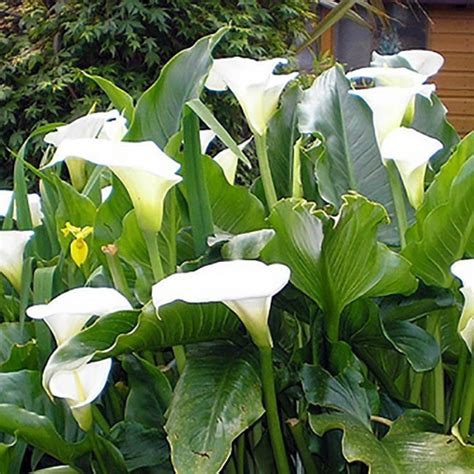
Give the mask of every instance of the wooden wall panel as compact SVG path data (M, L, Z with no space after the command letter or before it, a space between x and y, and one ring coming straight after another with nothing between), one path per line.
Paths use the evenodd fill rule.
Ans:
M448 118L462 135L474 129L474 7L461 8L442 6L432 6L428 12L432 21L428 36L428 48L440 52L445 58L445 63L440 73L433 78L436 85L438 94L448 109Z

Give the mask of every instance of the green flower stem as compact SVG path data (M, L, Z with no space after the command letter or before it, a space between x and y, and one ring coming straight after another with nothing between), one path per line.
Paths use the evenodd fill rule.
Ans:
M403 186L396 166L393 160L387 160L386 164L392 195L393 197L399 232L401 249L403 249L406 245L406 239L405 234L408 227L407 213L406 210Z
M245 433L242 433L237 440L237 474L245 474Z
M420 373L413 372L413 374L411 378L411 388L409 398L410 402L416 405L420 405L420 397L423 381L424 374Z
M106 419L97 406L93 405L91 406L92 410L93 419L105 434L108 435L110 432L110 427Z
M468 349L466 345L462 341L459 356L454 384L451 406L450 417L450 424L451 426L455 424L459 418L460 414L460 408L464 383L468 353Z
M472 416L474 401L474 358L472 357L468 368L465 379L465 387L463 399L462 403L460 427L459 428L461 436L465 439L468 437Z
M147 231L143 231L143 235L147 248L149 255L151 265L155 282L159 281L164 278L164 273L161 260L160 253L158 245L157 236L154 232Z
M306 474L317 474L322 471L318 468L314 460L312 455L307 446L307 442L304 436L304 431L303 424L301 420L295 419L290 419L287 423L289 427L291 432L297 448Z
M277 197L273 181L267 152L266 134L262 135L255 133L254 135L256 147L256 152L259 164L260 172L268 208L271 210L277 201Z
M292 176L292 198L302 198L304 193L303 192L303 187L301 177L301 146L302 138L299 138L296 142L293 148L293 153Z
M94 430L93 426L88 432L88 436L90 440L92 448L98 463L100 471L98 472L101 474L108 474L109 470L108 472L107 466L103 458L102 453L99 447L97 436Z
M272 350L270 347L259 347L261 367L264 399L267 421L273 453L277 468L278 474L290 474L290 470L283 438L279 417L276 397L274 377L273 373Z
M115 288L126 297L130 301L134 300L125 277L122 266L120 264L119 258L117 254L118 250L115 245L107 245L102 248L103 253L105 254L108 266Z
M184 106L183 118L184 157L182 169L186 191L195 250L198 257L203 254L207 247L207 239L214 231L210 201L204 172L199 133L199 118L188 106Z
M181 374L183 373L186 361L186 355L184 347L185 346L179 345L175 346L173 346L173 353L175 357L178 373Z

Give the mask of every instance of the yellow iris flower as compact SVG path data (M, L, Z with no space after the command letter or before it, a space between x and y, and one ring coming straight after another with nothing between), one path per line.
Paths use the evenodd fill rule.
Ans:
M70 249L71 257L77 266L79 267L86 261L88 254L88 245L85 240L89 235L93 233L93 227L87 226L81 228L74 226L69 222L66 222L65 227L61 231L65 237L72 235L75 239L71 242Z

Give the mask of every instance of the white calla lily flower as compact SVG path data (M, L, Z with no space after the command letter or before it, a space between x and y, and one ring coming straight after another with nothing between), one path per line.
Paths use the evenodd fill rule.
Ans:
M424 194L424 181L426 168L430 159L435 153L443 148L443 144L439 140L432 138L413 129L400 127L387 135L382 143L381 150L382 160L393 160L400 174L403 183L406 190L409 201L416 210L422 205Z
M43 319L49 327L53 334L58 345L62 344L80 332L88 320L93 316L101 316L118 311L127 310L131 310L132 307L126 298L120 293L114 289L110 288L76 288L65 292L53 299L47 304L34 305L28 308L26 312L29 317L35 319Z
M444 59L442 55L436 52L429 50L417 50L405 50L393 55L380 55L375 50L372 54L371 66L380 67L397 67L397 63L401 62L400 59L408 65L412 70L429 77L437 73L444 63Z
M41 225L44 216L42 212L41 205L41 200L39 195L35 193L27 194L27 196L33 227ZM0 216L6 216L9 210L13 200L14 196L14 192L10 190L0 190ZM16 206L14 206L12 216L15 221L17 218Z
M287 84L292 80L297 77L298 73L294 73L282 75L274 75L273 71L277 65L287 63L287 59L281 58L259 61L248 58L238 57L215 59L205 85L209 90L221 91L230 89L240 103L248 123L254 134L264 136L269 121L277 108L280 95Z
M451 265L451 272L462 281L463 286L460 290L464 297L464 304L462 313L458 325L458 331L472 354L474 350L474 259L466 259L457 261Z
M232 260L209 265L192 272L174 274L162 280L153 286L152 291L153 303L159 314L159 308L169 303L179 300L191 303L222 302L235 312L245 326L255 343L259 347L272 347L272 340L268 325L268 319L272 297L281 290L288 283L290 276L290 270L287 266L280 264L267 265L259 261L249 260Z
M376 138L380 148L383 141L388 134L401 126L406 111L409 103L416 94L420 92L422 86L417 87L376 87L349 91L350 94L361 98L365 101L372 111Z
M126 121L116 109L108 112L103 112L93 113L79 118L69 124L59 127L56 131L46 134L44 141L49 144L59 147L64 140L90 138L101 138L116 141L120 141L127 132ZM85 162L81 160L67 160L66 162L71 178L73 185L78 189L82 189L86 181Z
M92 425L92 414L90 409L90 405L100 394L105 387L112 364L111 358L86 364L79 368L74 370L63 370L55 372L49 380L49 384L47 390L50 394L56 397L65 399L72 411L73 415L80 426L84 431L88 431Z
M105 187L101 189L101 201L102 203L106 201L111 194L113 190L113 186L109 185L110 186L105 186Z
M24 253L25 248L29 240L33 237L34 233L33 231L23 231L11 230L9 231L0 231L0 271L10 282L17 291L21 291L22 267L23 267Z
M127 190L133 203L139 225L143 231L157 232L161 229L164 199L168 191L183 178L175 173L180 169L180 164L170 158L151 141L137 142L119 142L100 139L70 139L62 141L48 167L65 160L72 161L79 159L85 160L95 164L108 167L121 181Z
M69 124L58 127L58 129L45 135L44 141L57 147L66 139L94 138L99 137L102 131L102 138L121 140L127 131L126 125L126 121L116 109L109 112L103 112L93 113L79 118Z
M206 153L211 143L217 135L211 130L209 129L203 129L205 130L200 130L199 134L200 140L201 149L202 153Z

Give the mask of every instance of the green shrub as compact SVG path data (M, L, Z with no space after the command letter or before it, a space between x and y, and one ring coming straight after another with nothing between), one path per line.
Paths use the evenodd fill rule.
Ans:
M0 3L0 75L0 164L0 182L12 173L9 149L17 150L30 131L41 123L69 120L85 113L95 105L103 109L109 103L98 88L81 74L81 70L107 77L136 96L153 82L163 64L180 50L191 45L200 37L215 31L224 24L231 24L236 27L221 46L217 54L251 56L255 58L282 56L291 57L290 46L299 40L304 31L311 0L260 1L172 0L68 0L11 0ZM233 121L231 113L223 118L225 124L230 127Z

